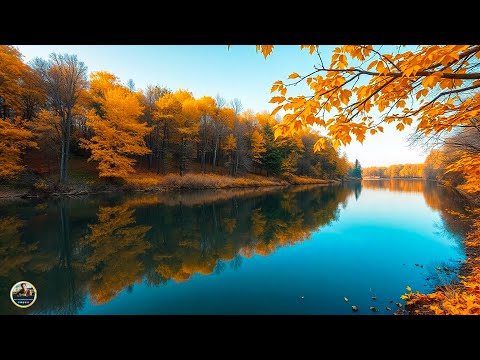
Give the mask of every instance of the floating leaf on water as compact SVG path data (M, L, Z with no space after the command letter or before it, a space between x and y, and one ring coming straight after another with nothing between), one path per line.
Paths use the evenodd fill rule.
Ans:
M400 308L402 308L403 305L401 303L397 302L396 305Z
M384 308L388 311L391 311L391 308L387 306Z
M350 300L346 297L344 297L344 301L347 302Z
M390 298L389 303L393 303L393 299L392 301Z
M372 300L376 300L376 296L372 296Z
M411 290L412 290L410 286L406 286L407 291L411 292Z
M358 307L356 306L352 306L352 311L356 312L357 310L358 312Z
M400 309L399 309L394 312L392 313L395 315L405 315L405 311Z
M304 299L304 296L301 296L301 299Z
M374 312L378 312L379 311L375 306L374 308L373 306L369 308L370 310Z

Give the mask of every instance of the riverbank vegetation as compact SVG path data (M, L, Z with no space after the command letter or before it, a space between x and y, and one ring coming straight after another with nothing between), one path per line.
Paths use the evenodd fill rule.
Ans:
M343 178L353 166L333 145L328 137L321 137L306 130L275 140L273 131L279 121L267 112L256 113L248 109L243 111L241 102L237 99L228 102L220 96L195 98L188 90L172 90L164 86L150 85L143 89L137 89L131 80L124 84L112 73L101 71L88 74L87 66L74 55L52 53L48 59L35 58L30 64L25 63L17 49L11 46L0 46L0 182L14 188L23 187L34 192L57 193L97 189L196 188L278 185L293 183L316 183ZM321 152L313 152L313 144L323 138L326 148Z

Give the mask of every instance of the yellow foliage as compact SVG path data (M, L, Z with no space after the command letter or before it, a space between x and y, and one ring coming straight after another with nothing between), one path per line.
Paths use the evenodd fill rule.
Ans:
M14 120L5 119L0 119L0 179L13 178L17 176L25 168L21 163L21 156L27 148L36 148L37 144L33 140L34 134L26 128L24 123L18 118Z
M263 155L266 151L266 144L265 140L263 136L259 131L255 129L252 134L252 160L258 164L261 164Z
M315 71L305 79L313 96L300 95L288 97L286 88L282 81L275 82L272 87L272 92L279 92L269 101L280 105L273 111L285 110L283 124L288 126L283 128L279 135L286 135L297 132L300 126L317 125L326 129L333 142L345 145L351 142L353 134L362 143L367 130L373 135L380 129L382 122L396 122L396 128L401 131L413 122L413 118L418 120L417 131L424 134L450 131L455 126L469 123L469 119L480 116L480 109L477 105L480 101L480 92L473 92L472 96L450 96L480 87L480 76L471 69L468 59L480 54L480 45L451 45L419 46L416 51L399 51L392 53L386 53L369 45L346 45L336 47L332 52L330 66L323 62L315 67ZM368 114L375 108L381 113L381 120L375 124L371 123ZM273 51L273 45L256 45L266 58ZM407 99L411 95L424 102L411 108ZM318 47L314 45L301 45L300 49L307 48L312 55ZM362 65L353 68L349 64L356 60L365 61ZM288 78L298 83L299 74L294 72ZM360 79L365 77L369 80L366 85L356 85ZM478 81L470 86L465 85L463 80L473 79ZM322 147L316 145L316 152ZM438 94L437 85L441 90Z
M145 252L150 246L144 239L145 234L152 227L148 226L135 225L135 210L124 204L116 207L101 207L98 212L98 223L89 225L90 233L82 239L81 244L90 250L90 254L83 265L85 270L93 271L95 275L90 284L90 292L93 303L100 304L107 302L114 297L124 288L135 283L141 276L144 266L139 256Z
M142 113L143 108L137 97L126 88L117 84L114 76L107 73L93 73L92 78L93 87L92 91L101 107L101 112L92 109L87 112L87 120L86 125L93 129L95 135L89 140L83 139L82 146L92 151L89 160L98 161L99 177L113 177L126 178L130 174L135 172L133 167L135 160L130 156L147 154L151 151L145 146L144 137L151 130L143 123L139 123L139 118Z

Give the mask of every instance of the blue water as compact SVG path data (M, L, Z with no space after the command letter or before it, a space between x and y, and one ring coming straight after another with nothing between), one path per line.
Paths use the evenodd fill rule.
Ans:
M415 291L427 292L454 279L461 263L465 258L462 246L463 229L444 209L462 210L462 202L445 189L419 181L399 188L398 183L386 182L340 187L275 190L269 194L226 195L217 201L215 195L186 194L152 203L113 198L84 201L83 205L72 203L48 204L46 216L55 216L56 207L64 206L71 222L69 244L70 264L57 264L43 272L34 266L22 274L8 274L9 282L15 282L19 276L35 284L38 292L38 303L30 308L30 313L120 314L373 314L369 308L374 305L379 311L374 314L392 314L408 285ZM60 246L39 242L40 253L58 255ZM108 231L95 238L90 236L95 230L88 226L101 224L106 222ZM23 313L10 305L2 304L2 313ZM102 208L113 211L112 221L100 216ZM139 232L131 238L123 235L122 229L135 229ZM130 211L129 220L119 225L125 211ZM28 206L17 208L18 213L26 213ZM107 251L102 246L111 240L115 237ZM359 307L359 312L352 313L351 305ZM37 227L54 225L36 223ZM88 216L86 208L94 210ZM108 234L118 224L119 229Z

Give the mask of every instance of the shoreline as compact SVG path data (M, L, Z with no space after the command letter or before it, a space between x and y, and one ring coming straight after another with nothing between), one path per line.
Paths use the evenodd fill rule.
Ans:
M16 190L0 189L0 201L4 200L25 199L23 200L34 199L50 199L63 197L76 198L74 197L104 194L118 194L141 193L173 193L190 191L213 190L219 190L263 188L271 188L310 185L328 186L342 184L341 180L328 180L308 178L302 178L303 181L299 182L294 180L290 181L275 179L268 179L268 183L263 184L258 182L247 183L243 184L221 185L206 185L200 186L197 184L190 184L173 186L139 187L132 186L131 184L120 185L111 185L110 189L101 190L87 189L73 186L66 191L40 191L32 189Z
M475 210L471 215L470 222L471 220L470 228L462 241L465 251L465 260L459 268L457 278L446 284L438 286L430 293L420 293L416 294L411 292L406 294L407 298L405 309L408 311L409 315L471 315L480 314L477 312L469 313L470 307L466 303L468 296L472 302L472 296L476 298L476 305L480 307L480 296L472 288L478 287L478 278L480 271L480 218L475 217ZM446 187L451 189L458 195L464 199L476 209L480 209L480 203L478 199L460 190L453 186L445 184L441 182L437 182L438 186ZM445 310L445 303L451 310L449 312Z

